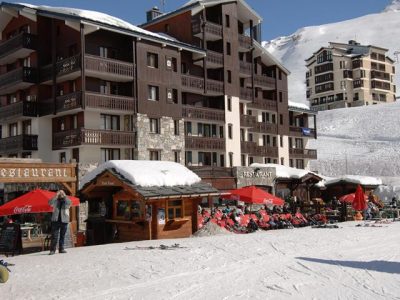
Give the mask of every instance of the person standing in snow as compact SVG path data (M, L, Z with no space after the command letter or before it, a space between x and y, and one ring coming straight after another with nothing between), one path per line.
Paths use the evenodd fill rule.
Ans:
M51 243L49 256L55 254L57 243L59 243L59 253L66 253L64 246L65 235L67 230L69 221L70 219L69 214L69 210L71 206L72 202L66 195L63 190L59 190L55 196L49 200L49 205L53 207L53 211L51 221L52 221L51 230Z

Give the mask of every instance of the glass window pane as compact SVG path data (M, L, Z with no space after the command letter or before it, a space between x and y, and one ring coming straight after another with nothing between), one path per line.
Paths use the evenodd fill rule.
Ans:
M174 208L169 208L168 211L168 219L174 219Z

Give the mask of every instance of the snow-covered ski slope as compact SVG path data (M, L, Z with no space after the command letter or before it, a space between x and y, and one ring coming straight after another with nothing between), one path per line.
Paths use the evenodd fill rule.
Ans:
M30 299L187 299L339 299L400 299L400 254L398 250L400 237L400 222L374 227L356 227L354 222L340 224L338 229L319 229L307 228L270 231L244 235L234 234L175 240L158 240L69 249L67 254L48 256L46 252L7 258L7 262L14 263L10 279L6 284L0 284L1 300ZM172 250L151 249L125 250L125 247L171 245L178 242L183 248Z
M400 49L399 37L400 35L400 0L394 0L383 12L369 15L345 21L317 26L304 27L298 30L292 35L280 37L270 41L264 42L263 46L283 63L291 72L289 79L289 100L296 102L307 103L306 98L305 74L307 70L305 64L305 59L309 58L312 54L323 46L328 46L328 42L341 42L345 43L351 40L356 40L362 44L369 45L374 45L389 49L388 54L393 60L397 57L393 54ZM397 70L395 81L396 85L400 87L400 64L398 61L395 65ZM399 88L396 95L400 95ZM398 57L400 60L400 52Z

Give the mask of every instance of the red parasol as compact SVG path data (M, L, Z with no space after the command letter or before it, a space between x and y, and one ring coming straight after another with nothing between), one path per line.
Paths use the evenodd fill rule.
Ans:
M237 200L253 204L257 204L276 205L281 206L284 204L284 200L269 193L262 189L255 186L249 186L229 191L230 195L224 198L231 198L235 197Z
M353 203L353 202L355 198L355 193L351 193L346 195L345 195L339 198L339 200L340 202ZM367 195L364 195L365 200L369 199Z
M56 192L47 191L47 190L36 189L25 194L1 206L0 207L0 216L20 214L33 213L52 212L53 208L47 202L56 195ZM79 206L80 202L78 198L70 196L66 196L72 201L72 206Z
M366 197L361 186L359 185L358 184L355 194L354 200L352 203L352 207L355 209L353 210L361 211L365 210L367 207Z

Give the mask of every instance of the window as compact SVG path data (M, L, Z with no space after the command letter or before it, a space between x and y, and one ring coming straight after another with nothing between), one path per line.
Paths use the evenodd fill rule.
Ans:
M227 81L228 83L232 83L232 75L230 70L228 70L227 73Z
M177 59L173 57L166 56L166 68L167 70L171 70L175 72L177 72Z
M101 161L104 162L108 161L109 160L119 160L120 158L120 149L106 148L101 148Z
M253 142L253 134L252 133L248 133L248 140L249 142Z
M231 151L229 154L229 167L233 167L233 154Z
M272 114L272 123L275 124L276 124L276 115L274 114Z
M189 166L193 165L192 164L192 151L186 151L185 154L185 164Z
M220 167L225 167L225 158L224 154L221 154L220 157Z
M180 134L179 127L179 120L174 120L174 135L178 136Z
M66 163L66 154L65 152L61 152L60 154L59 152L59 162L62 163Z
M272 139L272 146L275 147L277 146L277 139L278 138L274 137Z
M182 200L169 200L168 203L168 219L171 220L177 218L182 218L183 216L183 207Z
M280 69L278 75L279 80L282 80L282 72Z
M161 154L160 156L160 151L158 150L149 150L149 160L157 161L160 160Z
M284 137L280 136L280 147L283 147L283 138Z
M221 126L219 128L219 136L220 138L224 138L224 128L225 127Z
M101 124L100 125L100 129L105 130L120 130L120 117L115 115L108 115L102 114L100 115L101 121L100 119ZM76 120L76 126L77 124L77 118Z
M296 168L300 169L304 169L304 160L300 159L296 159Z
M167 102L173 103L177 104L178 102L178 93L177 89L172 89L168 88L167 91Z
M262 122L264 123L268 123L270 120L270 114L267 112L262 112Z
M282 102L283 100L283 96L282 92L279 92L279 102Z
M245 141L245 133L244 129L241 128L240 131L240 139L241 141Z
M185 122L185 134L190 136L191 134L192 136L192 123L190 122Z
M248 163L249 165L253 164L254 160L254 158L252 157L248 157Z
M242 154L241 157L241 166L246 166L246 155Z
M293 160L294 159L289 159L289 165L290 167L294 167Z
M231 54L231 44L232 43L228 42L226 44L226 54L230 56Z
M16 136L18 135L18 127L17 123L11 123L13 124L9 124L9 137Z
M228 124L228 137L229 139L233 139L232 124Z
M282 157L281 156L280 161L281 165L284 165L284 158Z
M157 54L148 52L147 55L147 66L153 68L158 68L158 56Z
M160 134L160 120L156 118L151 118L149 119L150 125L150 133Z
M159 101L159 87L150 85L148 87L148 100L155 101Z
M230 16L229 15L225 15L225 26L229 28L230 26Z
M281 114L280 113L279 118L280 125L283 125L283 115Z
M228 97L227 100L228 111L232 111L232 102L231 97Z
M176 163L180 163L180 151L173 151L174 155L174 160Z

